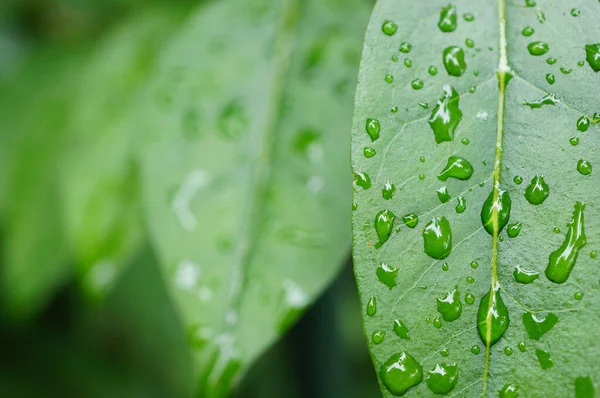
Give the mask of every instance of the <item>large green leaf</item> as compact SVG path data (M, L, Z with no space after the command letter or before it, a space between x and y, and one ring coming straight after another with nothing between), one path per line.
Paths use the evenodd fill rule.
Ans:
M597 86L600 78L600 32L596 29L600 8L597 1L478 1L430 1L422 2L381 0L375 8L367 34L359 80L353 129L354 211L353 219L355 272L361 294L365 330L384 396L449 394L455 396L516 396L509 390L518 389L521 396L592 397L600 382L599 347L597 343L599 263L594 251L600 244L600 179L586 162L596 165L599 159ZM525 275L526 270L540 275L527 285L535 277ZM418 217L418 224L408 216L413 213ZM448 163L454 167L443 173Z
M350 125L352 97L362 34L368 10L362 1L229 0L216 2L199 10L173 40L158 62L156 75L148 86L148 102L142 110L146 122L139 126L143 201L152 239L184 322L190 330L200 376L199 392L202 397L224 396L237 375L295 320L304 307L325 287L338 270L348 250L350 209L343 201L350 198L347 135Z

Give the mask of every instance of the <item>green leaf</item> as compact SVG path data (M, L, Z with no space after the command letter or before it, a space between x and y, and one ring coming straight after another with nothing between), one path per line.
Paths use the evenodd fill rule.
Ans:
M599 150L597 85L599 76L593 52L600 38L592 26L600 17L598 2L499 1L437 1L418 2L383 0L377 3L368 28L359 78L353 129L352 163L355 175L353 224L355 273L361 296L365 331L384 396L429 396L440 392L459 397L512 396L571 396L598 388L600 371L596 347L599 265L595 254L600 241L600 179L594 169ZM383 229L382 213L388 222Z
M156 250L183 320L190 332L199 378L200 397L224 397L241 372L285 330L334 277L347 253L350 231L346 223L351 213L343 198L349 199L347 134L350 127L352 100L361 36L368 10L361 1L232 0L215 2L198 10L159 58L156 73L148 82L145 104L140 111L146 121L138 126L144 212Z

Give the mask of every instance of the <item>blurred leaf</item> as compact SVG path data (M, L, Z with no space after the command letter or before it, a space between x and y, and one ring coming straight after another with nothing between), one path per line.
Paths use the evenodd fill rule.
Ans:
M200 8L160 57L156 75L149 79L142 122L138 126L144 208L152 239L184 322L189 329L200 376L199 395L208 398L225 396L236 377L290 325L336 274L349 247L349 175L347 135L360 45L368 11L363 1L317 0L304 1L225 0Z
M368 28L358 86L353 133L353 169L358 177L354 197L357 207L353 219L355 273L360 290L365 329L384 396L428 396L442 392L461 397L512 396L541 397L574 396L576 384L599 385L597 330L599 326L598 263L595 253L600 237L600 174L580 165L583 159L595 165L599 158L597 85L599 64L591 44L600 42L595 23L600 17L598 2L538 2L539 9L533 1L455 1L449 6L446 0L419 2L384 0L377 3ZM412 69L392 60L393 54L412 60ZM373 147L377 156L365 157L364 147ZM411 219L402 217L412 213L418 217L418 227ZM464 160L458 163L457 156L470 161L471 173ZM453 171L441 172L453 163ZM519 267L530 270L528 278Z

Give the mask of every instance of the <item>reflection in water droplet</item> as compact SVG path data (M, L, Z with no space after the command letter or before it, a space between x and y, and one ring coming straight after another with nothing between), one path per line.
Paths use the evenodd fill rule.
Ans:
M471 305L475 302L475 298L473 294L471 293L467 293L465 296L465 303Z
M579 251L586 245L586 237L584 229L584 214L585 204L576 201L571 222L567 225L568 229L564 242L557 250L550 254L549 258L549 262L545 272L548 279L555 283L564 283L568 278L576 262Z
M508 192L500 189L493 189L484 203L481 212L481 220L485 229L490 235L494 235L494 229L499 234L509 221L511 208L511 200Z
M522 268L520 265L517 265L513 273L513 275L516 281L523 284L527 284L531 283L539 277L539 273L535 271Z
M528 37L532 36L533 35L535 31L533 27L529 26L526 26L522 31L523 36Z
M543 175L535 175L532 179L530 185L526 189L525 193L525 197L530 204L535 205L540 205L546 200L549 195L549 187L545 181Z
M524 352L526 351L526 343L523 341L522 341L518 343L517 348L518 346L519 351Z
M523 178L520 176L516 176L513 178L513 182L518 185L519 185L523 182Z
M551 85L555 83L555 78L554 74L550 73L546 74L546 81Z
M508 327L510 322L508 310L503 301L498 287L493 287L490 291L483 296L481 300L477 316L478 329L480 337L486 346L492 346L503 336Z
M590 253L590 258L595 259L597 256L597 252L596 250L592 250Z
M372 186L370 178L368 174L364 172L359 172L361 173L356 173L354 174L355 178L355 183L356 185L361 187L365 190L369 189Z
M478 355L480 352L480 347L477 345L475 345L471 347L471 352L476 355Z
M390 289L394 288L397 284L396 280L398 273L399 269L394 267L389 266L383 262L376 270L376 274L380 282L387 286Z
M454 363L452 364L440 363L442 364L436 364L434 368L428 372L426 383L428 388L433 392L437 394L446 394L453 390L458 381L458 365Z
M407 42L402 42L399 48L399 51L403 53L408 53L411 51L412 47L412 45L411 44Z
M510 356L512 355L513 351L513 350L510 346L506 346L508 347L505 347L504 351L505 355Z
M459 96L455 89L448 85L445 85L443 89L444 94L438 101L432 112L428 122L432 130L433 130L435 139L438 144L445 141L452 141L454 137L454 133L456 128L462 119L463 114L459 108Z
M394 79L392 75L390 74L389 74L385 76L385 81L388 83L392 83Z
M475 281L475 280L472 276L468 276L466 279L466 282L470 284L474 283Z
M443 53L443 62L446 70L448 74L452 76L459 77L463 75L467 68L464 58L464 52L461 47L455 46L450 46L445 49Z
M474 261L470 263L471 268L473 269L477 269L479 265L476 261Z
M367 119L366 122L366 131L370 137L372 141L376 141L379 138L380 134L380 124L378 120L376 119Z
M392 54L391 60L394 62L398 62L399 58L398 56L394 54L393 56Z
M536 13L536 16L539 23L544 24L546 21L546 17L544 13L544 12L539 9L538 9Z
M393 106L390 111L392 113L397 113L398 109L398 106Z
M578 130L582 132L584 132L588 130L590 124L589 119L585 116L581 116L577 121L576 125Z
M549 313L546 315L533 314L528 312L525 312L522 317L523 324L527 332L528 336L532 339L539 341L543 335L551 330L555 326L559 319L555 314Z
M441 298L437 298L437 311L441 314L443 319L448 322L451 322L459 318L462 312L462 304L460 298L460 294L456 286L452 292L447 293L445 297Z
M381 367L379 374L383 384L390 393L397 396L402 396L411 388L421 383L423 376L422 368L418 361L411 355L405 352L400 352L388 358Z
M545 54L548 52L549 48L548 44L544 42L540 41L537 41L530 43L527 47L530 54L534 56L540 56Z
M461 141L461 143L465 145L469 145L470 144L470 140L467 138L462 138Z
M569 140L569 141L572 146L577 146L579 143L579 138L575 137L571 137Z
M558 61L556 60L558 59L554 58L551 57L546 60L546 61L549 65L553 65Z
M580 10L576 8L572 8L570 14L572 15L570 16L576 17L580 15Z
M444 262L442 265L442 269L443 271L447 271L449 270L449 266L447 262Z
M472 13L468 12L463 14L463 19L468 22L471 22L475 20L475 16Z
M394 184L387 182L382 189L382 197L387 200L392 199L396 189Z
M406 59L404 60L404 64L407 68L411 68L413 64L411 60L410 59Z
M403 322L398 319L397 318L394 322L393 326L393 330L397 336L401 338L402 339L410 340L409 331L407 327Z
M584 295L582 292L575 292L574 294L574 298L577 300L582 300L582 299Z
M443 357L448 357L449 355L449 350L446 346L446 348L444 348L440 351L440 355Z
M528 106L532 109L538 109L545 105L550 105L554 106L560 102L556 97L554 94L548 94L538 100L529 101L525 101L523 105Z
M450 194L448 193L447 188L446 186L443 186L436 191L438 198L439 199L441 203L447 203L451 198Z
M473 168L470 162L462 157L454 156L450 156L444 169L440 173L437 178L442 181L445 181L449 178L455 178L461 180L467 180L472 177L473 172Z
M502 389L499 394L499 398L518 398L519 396L519 389L517 386L510 384L506 384Z
M395 219L395 215L391 211L387 210L381 210L376 216L374 224L375 228L379 241L375 245L376 249L377 248L381 247L389 238L392 232Z
M453 32L457 27L457 11L455 5L450 4L443 8L440 13L440 18L438 24L439 29L443 32Z
M572 69L564 67L560 67L559 70L560 68L561 73L567 75L571 73L572 71Z
M424 82L423 81L419 79L416 79L411 82L411 87L415 90L419 90L423 88L424 84Z
M377 345L378 344L379 344L384 341L383 340L385 336L385 331L374 331L372 335L372 342Z
M463 196L458 196L457 199L457 204L455 208L456 212L459 213L463 213L466 209L466 201Z
M382 26L382 32L387 35L390 36L391 36L396 33L397 29L397 24L392 21L385 21Z
M586 160L582 159L581 158L578 162L577 167L578 172L583 175L590 175L592 171L592 166L590 162Z
M418 178L422 181L425 180L425 175L423 174L419 174Z
M536 349L535 352L536 356L541 367L544 370L554 367L554 363L549 352L540 349Z
M449 255L452 249L452 234L450 224L444 216L435 218L425 226L422 234L424 241L424 250L426 254L435 259L444 259Z
M465 41L465 45L469 48L473 48L475 45L474 41L472 39L468 38Z
M365 147L364 150L364 155L366 158L370 158L376 155L376 152L374 148L370 147Z
M376 313L377 308L376 307L376 299L373 295L369 300L367 304L367 309L366 311L368 316L374 316Z
M520 232L522 227L522 223L518 222L518 223L509 224L507 228L507 234L510 238L514 238L518 236Z
M439 317L436 317L433 322L434 327L438 329L439 329L443 326L442 325L441 321Z
M590 44L585 46L586 59L591 68L596 72L600 72L600 43L596 44Z
M403 216L403 222L410 228L415 228L417 225L419 221L418 216L414 213L410 213Z

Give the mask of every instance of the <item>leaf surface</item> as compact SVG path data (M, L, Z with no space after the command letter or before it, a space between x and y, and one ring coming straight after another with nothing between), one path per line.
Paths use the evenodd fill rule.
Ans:
M572 396L592 396L599 383L598 345L594 341L598 325L598 260L595 254L600 242L600 181L594 169L599 149L597 88L600 34L592 27L600 16L600 8L597 2L501 1L437 1L419 2L382 0L377 3L368 29L359 78L353 129L352 163L355 176L353 224L353 256L363 309L365 330L384 396L447 394L451 396L518 396Z

